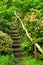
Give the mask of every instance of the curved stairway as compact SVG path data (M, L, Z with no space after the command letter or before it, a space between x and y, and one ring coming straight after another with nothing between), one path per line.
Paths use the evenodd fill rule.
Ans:
M12 25L12 27L10 29L10 35L13 40L14 40L13 46L14 52L13 50L14 54L14 55L16 59L21 59L19 60L23 59L23 55L24 55L23 51L20 46L21 44L21 40L18 29L17 30L16 26Z

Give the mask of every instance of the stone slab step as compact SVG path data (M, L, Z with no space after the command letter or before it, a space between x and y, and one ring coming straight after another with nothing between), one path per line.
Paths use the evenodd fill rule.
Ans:
M17 53L19 52L15 53L14 52L15 57L20 57L24 55L24 53L19 53L21 52Z
M20 35L18 34L13 34L9 35L12 37L15 36L13 37L17 36L16 37Z
M18 37L12 37L13 40L19 40L20 38L21 37L16 38Z
M16 31L12 31L12 32L9 33L11 34L18 34L20 32Z
M15 43L17 43L21 42L21 39L17 40L14 40Z
M16 36L18 37L12 37L10 38L15 39L19 38L20 40L20 36Z
M19 52L23 52L23 49L19 48L16 48L12 51L15 53Z
M22 42L20 40L22 39L13 39L14 42Z
M23 60L25 58L21 57L15 57L15 60ZM18 63L18 65L19 65L19 64Z
M20 46L22 44L15 44L14 42L13 46Z
M12 45L13 49L21 47L19 46L13 46Z
M16 46L17 45L21 45L21 42L15 42L12 44Z
M10 32L18 32L18 30L10 30Z
M21 44L21 39L17 40L14 40L13 44Z
M9 28L11 29L9 30L19 30L19 28L13 26Z
M10 30L16 30L18 28L14 27L11 27Z
M16 23L15 23L10 27L16 27Z
M12 34L18 34L18 32L10 32L10 36Z
M12 47L15 49L16 48L20 48L20 44L16 45L18 44L14 44Z

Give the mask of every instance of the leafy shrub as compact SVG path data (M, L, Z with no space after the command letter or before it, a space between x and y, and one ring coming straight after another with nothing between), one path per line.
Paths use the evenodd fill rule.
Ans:
M37 59L43 60L43 54L42 54L38 52L37 53Z
M31 11L29 12L27 12L25 17L24 18L23 22L26 28L29 33L29 34L32 38L34 41L35 42L39 43L39 44L43 49L43 43L42 45L43 41L43 23L41 10L38 10L33 8L29 10ZM23 41L22 47L24 47L22 48L26 50L25 51L30 53L31 49L33 52L32 48L33 48L32 44L29 40L29 38L28 40L26 34L21 27L20 28L20 34ZM42 23L41 24L41 22L42 22ZM28 43L28 41L29 41L29 42ZM30 51L29 52L29 50L30 50Z
M32 43L27 41L28 42L24 42L21 44L21 48L24 49L26 55L31 54L33 49L33 44Z
M6 56L2 55L4 56L0 55L0 65L14 65L15 63L15 59L13 55L4 55Z
M18 1L14 0L14 4L16 7L21 9L22 7L22 10L26 11L25 12L29 11L30 8L35 8L39 9L42 8L43 4L41 0L34 0L36 1L32 0L18 0L20 1L16 0Z
M7 52L9 51L9 53L12 49L12 45L13 41L11 40L10 36L9 36L5 33L1 31L0 32L0 52L4 52L2 51Z
M33 39L34 41L40 43L38 42L43 42L43 23L41 10L33 9L33 8L29 11L31 12L28 12L24 18L25 23L24 24L28 31L30 35ZM38 19L38 17L39 17L39 18Z

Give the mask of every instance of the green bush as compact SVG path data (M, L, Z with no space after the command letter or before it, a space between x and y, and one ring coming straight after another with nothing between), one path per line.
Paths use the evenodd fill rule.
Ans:
M0 55L0 65L14 65L15 63L15 59L13 55L4 55L6 56L2 55L4 56Z
M9 28L10 28L11 24L14 21L15 22L15 20L18 21L18 19L15 19L15 17L14 17L14 10L16 10L17 11L17 15L22 19L25 26L27 29L31 37L32 37L32 38L35 42L39 43L40 46L43 48L43 44L42 43L43 43L43 26L40 26L43 25L43 1L42 0L11 0L11 1L10 0L2 0L2 1L0 0L0 30L4 31L3 31L8 33L10 32L10 29ZM20 29L20 35L21 35L22 43L24 44L22 46L25 50L30 53L30 51L34 51L32 50L33 48L31 43L27 37L26 34L23 30L21 25L18 25L18 23L17 24ZM0 40L0 42L2 42L0 45L0 46L2 46L1 48L2 48L0 51L1 53L4 50L5 53L6 51L8 52L9 51L9 48L12 47L9 45L10 47L6 46L6 44L4 44L6 42L6 39L4 39L4 43L3 40ZM35 13L35 15L34 14L32 15L32 12L34 12ZM29 21L34 20L32 22ZM2 48L4 46L4 48ZM6 38L7 36L5 37ZM42 24L40 25L40 24ZM8 41L7 42L8 43ZM41 22L42 21L42 22ZM7 39L8 39L8 38ZM29 42L28 42L29 41ZM4 44L4 45L3 44ZM28 51L27 50L28 50Z
M42 49L43 47L43 43L42 45L43 41L43 23L41 10L38 10L33 8L29 10L31 11L29 12L27 12L23 20L23 22L29 34L32 38L34 41L35 42L37 42L41 47ZM31 45L34 43L30 43L32 42L27 38L26 34L23 30L20 24L19 29L20 27L20 33L22 40L22 44L23 42L22 47L24 50L25 48L26 53L30 53L31 50L33 53L33 46L35 45ZM28 43L28 41L29 41L29 42Z
M31 54L33 50L33 44L30 42L24 42L21 44L21 48L24 49L25 53L25 55Z
M11 50L12 52L12 45L13 41L11 40L10 36L9 36L5 33L1 31L0 32L0 52L8 52L8 54Z

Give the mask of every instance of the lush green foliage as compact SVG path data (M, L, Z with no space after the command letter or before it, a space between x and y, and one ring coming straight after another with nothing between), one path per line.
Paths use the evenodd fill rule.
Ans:
M26 22L25 24L27 24L25 25L29 33L30 33L30 35L33 38L33 40L35 40L35 42L43 42L43 23L42 24L43 20L41 19L42 18L42 13L40 12L40 10L37 10L37 9L31 9L30 12L25 16L24 20ZM39 16L40 14L41 16ZM39 13L37 14L37 13ZM27 18L27 17L29 17ZM39 18L38 18L39 17ZM40 18L41 17L41 18Z
M10 36L9 36L5 33L1 31L0 32L0 52L6 52L10 53L10 52L12 49L12 45L13 41L11 40Z
M21 61L27 65L43 65L43 60L37 60L31 57L27 59L26 59L23 61Z
M23 21L25 26L28 31L29 35L33 38L34 42L40 43L39 44L43 49L43 43L42 45L43 41L43 21L42 17L43 19L41 10L38 10L33 8L29 10L31 11L26 13L24 18ZM25 33L22 33L25 31L22 31L21 25L20 28L20 34L23 42L22 47L23 48L26 50L27 48L28 54L30 50L30 53L32 49L32 52L34 48L33 47L30 40L28 40ZM30 48L31 46L31 50ZM28 41L28 42L27 43L27 41Z
M24 49L25 53L25 55L30 55L31 52L32 54L33 50L33 44L30 42L24 42L21 44L21 48Z
M16 10L18 15L20 15L18 16L22 18L20 19L22 19L24 24L28 31L30 35L36 43L37 41L39 45L40 43L40 45L43 49L43 43L42 45L43 41L43 1L41 0L1 0L0 3L0 30L1 30L8 33L10 32L10 28L13 22L14 22L14 23L18 21L17 18L15 21L14 11ZM25 33L22 28L21 24L17 23L18 27L19 27L20 31L19 30L21 37L22 41L23 45L22 43L22 48L26 50L28 53L32 51L33 53L33 45L32 47L33 43L32 45L31 42L27 37Z
M15 61L13 55L5 55L7 56L2 55L4 56L0 55L0 65L14 65L15 63Z

